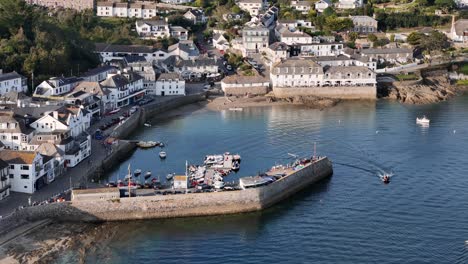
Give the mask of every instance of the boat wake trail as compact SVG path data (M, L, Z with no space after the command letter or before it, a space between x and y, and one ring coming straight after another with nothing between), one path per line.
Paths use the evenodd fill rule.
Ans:
M334 162L332 163L335 164L347 167L353 168L367 172L374 174L375 174L375 171L368 169L358 166L350 164Z

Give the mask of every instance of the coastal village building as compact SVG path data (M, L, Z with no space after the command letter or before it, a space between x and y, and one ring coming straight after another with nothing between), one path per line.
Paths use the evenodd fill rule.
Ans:
M166 59L169 55L167 51L160 49L153 48L152 46L136 45L117 45L102 43L95 43L95 53L98 53L102 62L104 63L116 60L122 61L124 57L129 56L143 56L148 61L153 63L157 61Z
M74 9L80 11L82 11L86 9L93 9L94 7L95 0L26 0L29 4L48 7L49 8L65 8Z
M180 26L170 26L170 33L171 37L175 38L181 41L190 39L189 38L189 31L186 29Z
M165 67L170 71L172 71L181 74L183 78L199 78L204 75L208 76L214 76L218 74L219 70L219 61L214 58L210 58L202 57L197 59L183 60L177 57L173 57L174 60L168 61L164 63L167 63Z
M196 45L194 44L193 40L189 40L181 41L183 40L179 41L179 42L168 47L168 53L172 56L178 56L185 60L194 59L198 58L200 56L200 52Z
M357 53L368 57L371 59L381 61L385 61L393 63L397 62L404 63L413 60L413 50L408 48L371 48L367 49L362 49Z
M153 39L174 37L180 40L188 40L188 31L182 27L178 26L173 27L169 26L167 22L163 20L140 20L136 22L136 29L138 34L141 38L148 39Z
M157 78L156 83L155 95L160 96L181 95L185 95L185 81L179 74L175 73L161 73L159 77Z
M193 0L160 0L160 2L170 4L187 4L193 2Z
M89 112L90 112L93 117L97 117L101 116L101 102L100 98L97 97L90 93L83 91L79 90L75 90L68 94L63 98L65 102L67 105L71 105L79 107L81 107Z
M353 32L362 33L360 34L376 33L377 31L378 25L378 21L371 17L367 16L352 16L350 17L353 22L354 26L352 30Z
M70 92L83 80L83 78L77 77L55 77L48 80L44 81L36 87L35 91L33 95L35 97L48 98L56 96L60 96Z
M336 5L337 8L342 9L353 9L358 8L363 6L363 0L339 0L337 4Z
M368 68L373 71L377 71L377 62L368 57L364 56L351 56L344 54L340 54L342 55L334 56L327 56L313 57L312 60L316 62L322 66L363 66Z
M322 13L325 9L329 7L333 7L333 3L329 0L320 0L316 2L315 3L315 10L320 13Z
M212 39L213 43L213 46L217 49L221 51L226 51L228 48L229 50L230 45L228 41L224 36L223 34L214 34Z
M335 56L343 53L344 45L343 43L333 42L318 42L318 41L313 43L307 44L291 45L291 52L292 56Z
M21 75L16 72L4 73L0 68L0 95L3 95L12 91L15 92L27 92L27 79Z
M101 115L113 110L113 104L110 99L110 91L104 87L98 82L94 82L84 81L79 84L74 90L74 92L82 91L93 96L94 101L99 105L99 114ZM93 104L91 107L86 107L86 104L84 108L91 112L95 117L97 110Z
M231 75L222 79L221 83L221 87L226 96L239 95L244 96L248 94L253 95L262 95L267 94L269 90L270 82L267 77L259 76L261 75L249 76Z
M290 31L287 27L280 25L278 25L275 30L276 37L277 37L279 41L288 44L286 45L303 44L309 44L314 43L314 41L313 37L305 33L298 31L293 31L295 32Z
M464 44L468 44L468 19L461 19L457 21L452 21L452 25L451 30L449 36L449 38L455 42L464 43Z
M0 153L0 159L9 164L9 178L11 186L11 191L31 194L46 184L46 180L44 177L49 170L50 162L53 159L42 157L38 152L10 150L2 150Z
M256 16L258 15L267 8L267 2L263 0L240 0L236 3L239 7L239 8L247 12L252 16Z
M163 20L140 20L136 21L136 30L139 36L143 38L148 39L166 38L170 37L170 31L169 26L167 22Z
M22 116L17 115L12 111L0 111L0 140L5 149L22 150L26 148L29 142L33 136L34 130L29 127L26 119Z
M143 77L143 86L147 94L156 94L156 72L152 64L146 61L144 57L140 56L130 56L124 58L125 66L126 64L125 70L128 72L133 72Z
M349 87L356 86L365 86L374 87L375 91L376 79L376 74L371 70L366 67L358 66L322 66L316 62L310 59L296 58L274 64L271 70L270 77L273 88L291 88L324 87L328 86L335 87L345 86Z
M64 166L69 167L74 167L87 157L91 155L91 136L85 131L90 127L91 119L91 113L79 107L63 107L47 114L30 124L31 128L35 129L35 134L34 138L31 142L32 145L40 146L41 144L46 142L53 143L63 151L65 152L65 158ZM53 142L48 141L53 139Z
M8 196L9 196L11 187L9 175L9 164L3 160L1 158L0 160L0 201L4 199Z
M279 62L282 60L289 58L290 54L290 48L286 43L280 42L276 42L272 44L271 44L268 49L265 50L267 56L268 62L266 63L270 66L275 63Z
M199 9L190 9L183 15L186 19L190 20L194 24L202 24L206 23L208 19L205 15L203 10Z
M468 0L455 0L455 2L458 8L460 8L460 9L468 7Z
M303 14L307 14L312 8L314 5L315 4L311 1L303 1L299 0L299 1L294 0L292 1L291 2L291 7L303 13Z
M292 32L296 31L297 29L302 27L304 28L315 29L311 21L302 20L298 19L291 19L293 20L285 19L281 19L277 21L277 26L281 26L286 28L287 29Z
M113 109L120 108L134 103L142 99L146 93L146 89L144 87L144 78L135 73L129 72L131 73L126 73L110 75L106 80L100 83L103 87L110 91L109 97Z
M117 72L117 68L113 66L108 65L104 65L93 69L91 69L84 73L81 77L84 81L93 82L99 82L105 80L109 74L112 74Z
M106 17L114 17L143 18L148 19L157 16L157 8L155 2L138 2L130 3L126 2L108 1L108 2L104 1L102 2L98 2L96 7L97 13L96 11L97 16Z
M270 30L262 26L258 26L252 27L247 26L243 28L242 33L243 52L244 56L248 56L249 54L253 54L258 53L265 49L269 47L269 36Z

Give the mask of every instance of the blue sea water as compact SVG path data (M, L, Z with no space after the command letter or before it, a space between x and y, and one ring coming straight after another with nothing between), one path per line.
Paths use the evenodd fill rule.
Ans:
M239 153L242 157L241 170L229 179L255 174L274 165L290 161L288 154L311 155L315 141L319 154L328 156L334 163L334 175L263 212L224 216L117 223L119 232L110 243L86 255L86 262L91 263L378 263L468 263L468 255L465 243L468 237L468 96L437 104L420 106L406 105L388 101L368 102L345 102L329 109L319 110L293 106L282 106L247 108L242 112L201 110L177 116L154 118L152 128L143 127L131 138L146 140L159 140L166 143L167 160L161 161L158 156L159 149L138 150L118 168L109 173L109 179L115 180L124 176L129 162L133 169L149 170L162 178L171 171L183 173L186 159L191 163L201 163L204 155L224 152ZM378 176L382 171L394 173L391 184L383 185ZM431 119L430 127L421 127L415 123L416 117L423 115Z

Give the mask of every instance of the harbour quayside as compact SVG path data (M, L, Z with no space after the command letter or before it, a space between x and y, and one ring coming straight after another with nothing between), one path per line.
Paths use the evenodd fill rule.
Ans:
M258 211L271 206L307 187L333 174L332 162L325 156L315 156L298 159L288 164L274 166L270 169L256 176L240 178L237 184L223 181L234 168L238 170L241 156L225 153L221 155L208 155L202 165L190 165L186 162L185 175L174 175L167 185L155 190L150 190L130 188L123 192L117 188L73 189L71 202L63 203L56 206L63 206L61 218L73 221L112 221L199 216L231 214Z

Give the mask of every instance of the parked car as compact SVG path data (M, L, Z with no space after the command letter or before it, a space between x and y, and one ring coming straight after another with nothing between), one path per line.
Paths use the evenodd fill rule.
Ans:
M129 113L131 114L135 113L138 109L138 107L134 106L130 109Z

